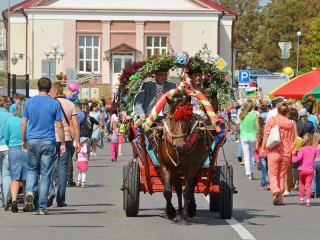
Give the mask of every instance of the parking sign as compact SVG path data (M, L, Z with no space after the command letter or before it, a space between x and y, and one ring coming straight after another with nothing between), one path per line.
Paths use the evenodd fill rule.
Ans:
M238 82L241 83L249 83L250 81L250 71L243 70L245 71L239 71L238 76Z

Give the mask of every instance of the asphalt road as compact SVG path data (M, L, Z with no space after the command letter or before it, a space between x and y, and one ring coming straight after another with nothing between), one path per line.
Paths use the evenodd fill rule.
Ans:
M3 208L0 209L0 240L22 240L55 240L60 239L73 240L128 239L132 240L141 239L223 239L318 239L319 229L320 199L314 199L310 208L297 205L298 192L293 192L291 196L285 198L285 206L273 206L270 191L258 190L262 172L257 171L255 175L257 179L251 181L245 180L244 167L239 164L236 159L236 143L226 143L225 150L227 158L234 168L234 184L240 192L234 196L234 205L233 218L229 220L220 219L219 214L209 212L207 199L201 194L196 195L198 209L196 217L187 224L171 221L166 218L164 213L165 201L161 193L151 195L140 193L140 211L138 217L130 218L126 217L123 208L121 185L122 185L122 168L131 158L130 144L124 144L123 155L114 163L110 161L110 153L108 144L104 149L99 151L97 156L92 157L87 178L88 188L71 187L67 189L67 207L59 208L54 204L50 209L50 216L39 216L32 213L22 213L22 205L19 205L19 213L14 214L9 211L5 212ZM221 152L219 158L219 163L223 164ZM77 176L77 168L74 175ZM174 198L173 203L177 204Z

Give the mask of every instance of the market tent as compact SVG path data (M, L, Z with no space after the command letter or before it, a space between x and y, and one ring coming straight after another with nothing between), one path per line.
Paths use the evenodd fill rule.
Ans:
M304 95L320 85L320 69L317 69L297 77L285 83L279 87L269 93L268 95L272 98L280 96L288 98L299 99L301 99Z
M315 88L313 89L309 92L303 96L303 98L307 98L311 100L320 100L320 84Z

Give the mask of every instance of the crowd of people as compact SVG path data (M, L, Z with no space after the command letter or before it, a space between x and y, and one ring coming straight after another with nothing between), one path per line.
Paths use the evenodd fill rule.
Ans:
M17 95L13 96L14 104L7 96L0 96L0 159L2 204L7 211L11 205L11 212L18 213L17 196L22 185L24 197L24 206L23 211L32 212L36 210L39 215L49 215L48 207L52 206L55 198L58 207L67 206L66 199L66 192L67 186L77 186L86 187L86 182L90 156L97 156L97 148L104 148L104 142L110 142L110 161L115 162L122 153L122 145L125 140L131 117L108 104L103 98L97 103L86 104L81 102L75 104L65 98L62 84L58 81L52 83L48 78L41 78L38 82L39 95L26 100ZM284 205L283 197L288 196L292 190L300 190L300 197L297 203L311 206L311 197L320 197L320 134L318 117L313 112L313 107L311 103L307 103L303 106L293 106L291 101L278 98L270 102L264 99L244 101L243 106L229 107L222 111L228 122L235 123L235 128L229 127L238 143L237 158L245 167L245 179L250 180L255 179L255 162L258 162L262 173L262 177L259 189L264 190L271 190L274 205ZM176 87L173 83L167 81L167 70L161 69L154 74L155 80L144 82L134 100L134 107L135 117L143 121L149 115L157 100L167 91ZM202 81L202 74L201 69L189 69L188 74L190 80L188 88L201 91L205 88ZM276 146L267 148L267 142L272 130L277 125L281 140ZM206 116L195 98L191 98L193 111L206 122ZM73 176L73 155L77 161L78 176L75 183ZM165 116L168 109L167 105L158 116ZM304 196L306 188L306 201Z
M290 195L291 191L298 190L300 191L299 205L304 204L309 207L311 204L311 198L320 197L320 182L319 173L320 153L318 150L320 131L318 128L319 124L319 120L317 115L313 113L313 106L311 102L306 102L305 104L297 103L294 107L292 101L280 98L274 100L269 104L269 100L260 100L254 101L249 99L239 108L234 110L237 114L237 127L234 134L239 138L238 143L238 159L245 167L246 180L254 180L255 162L258 162L259 169L262 171L262 179L259 188L262 190L271 190L274 205L284 205L283 197ZM276 125L281 140L277 145L267 148L267 142L272 130Z
M49 214L48 208L52 206L55 199L58 208L67 206L66 199L67 187L78 186L85 188L90 156L97 155L97 147L104 148L104 135L108 135L107 140L110 144L112 154L111 161L117 161L118 154L121 155L121 145L125 139L124 135L129 117L123 113L119 121L117 112L102 98L98 103L87 104L83 103L74 103L67 99L64 93L62 84L58 81L52 83L48 78L41 78L38 82L39 94L29 99L25 99L17 94L13 95L13 104L8 96L0 96L0 169L2 204L6 211L11 207L11 211L16 214L19 210L18 205L19 192L23 195L24 206L22 210L26 212L36 211L40 216ZM78 176L75 182L73 176L73 157L77 162Z

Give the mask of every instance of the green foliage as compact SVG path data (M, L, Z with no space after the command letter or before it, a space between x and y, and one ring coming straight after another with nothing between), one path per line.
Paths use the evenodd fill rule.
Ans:
M170 55L158 55L148 58L145 60L146 64L137 71L136 75L142 79L145 79L149 77L152 77L153 74L157 72L167 72L171 69L175 69L177 66L176 59L174 56Z
M225 71L218 69L213 59L206 62L202 60L198 62L195 66L200 68L204 74L207 80L207 84L208 86L205 91L205 94L208 99L210 99L212 104L218 100L220 110L221 109L225 109L226 106L230 105L229 97L230 95L230 87L228 81L226 81L226 77L229 73ZM201 49L195 54L194 59L202 59L206 54L208 50L207 44L205 44L202 49Z
M281 59L281 50L278 45L278 42L292 42L292 47L290 51L290 57L286 61L286 65L295 68L297 58L297 31L301 31L300 44L299 73L305 72L312 69L312 67L319 67L319 48L320 42L318 37L319 29L319 20L320 4L319 0L271 0L266 6L261 7L258 0L216 0L216 2L238 13L239 17L235 24L234 41L234 47L240 50L236 58L236 69L243 69L247 67L261 68L281 72L283 67L283 59Z
M305 35L305 39L308 46L307 48L303 50L303 52L304 58L310 68L315 67L320 67L320 20L320 16L318 16L314 18L309 22L309 32Z
M57 80L61 81L62 79L62 75L61 74L57 74L56 77Z
M5 72L1 72L0 70L0 76L2 77L6 77L6 73Z

